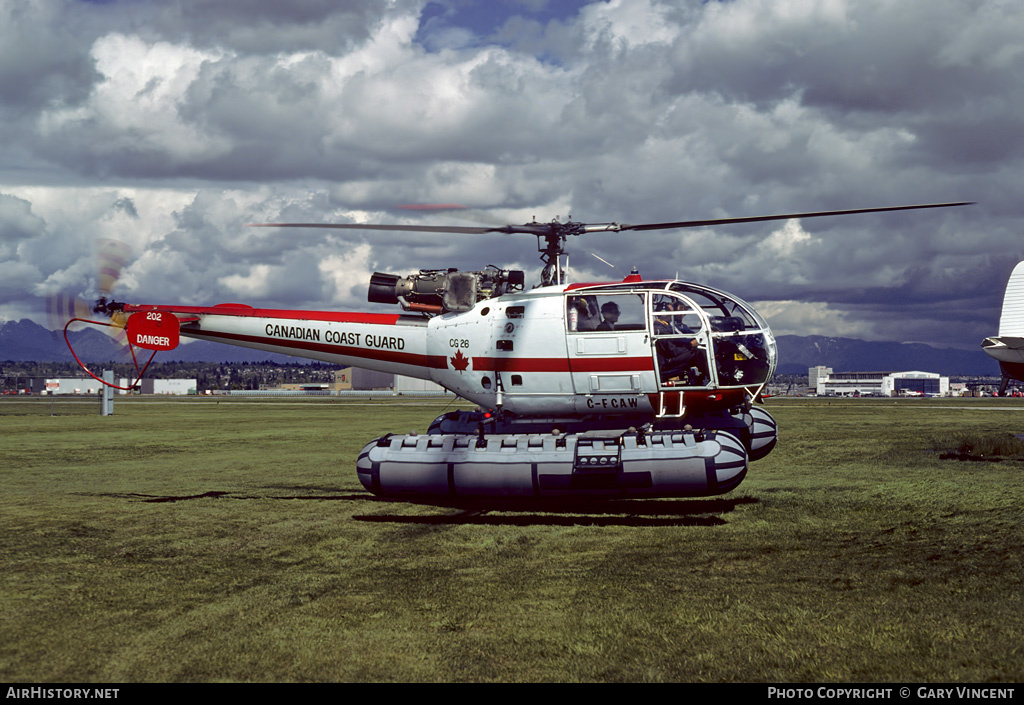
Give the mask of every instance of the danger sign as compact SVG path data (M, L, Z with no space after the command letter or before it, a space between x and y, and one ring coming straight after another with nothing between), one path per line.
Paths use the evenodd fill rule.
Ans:
M136 312L129 317L126 327L126 333L131 344L148 350L161 351L172 350L178 346L180 335L180 326L177 317L171 313L151 312Z

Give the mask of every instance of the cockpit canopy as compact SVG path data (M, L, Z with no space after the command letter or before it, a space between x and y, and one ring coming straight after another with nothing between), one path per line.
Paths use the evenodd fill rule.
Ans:
M649 336L660 386L664 388L754 387L764 384L775 370L776 344L767 323L752 307L732 295L705 286L676 281L663 284L646 282L567 292L567 327L569 333L642 332Z
M669 284L669 290L680 293L692 301L706 313L713 328L723 331L731 331L770 330L767 322L748 304L733 295L704 286L679 281Z

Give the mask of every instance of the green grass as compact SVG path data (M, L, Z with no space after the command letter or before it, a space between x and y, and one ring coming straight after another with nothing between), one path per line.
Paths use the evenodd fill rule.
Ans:
M1024 460L1024 440L1012 433L992 433L971 431L967 432L959 432L936 437L932 445L933 449L942 453L942 458L1000 462L1004 460Z
M713 499L624 501L554 510L540 506L514 511L473 511L382 501L364 492L354 473L355 456L367 441L387 431L421 430L443 407L434 402L135 400L115 401L115 416L24 414L0 401L0 557L0 676L6 682L261 681L849 681L1018 682L1024 679L1023 528L1024 464L1010 457L997 464L939 459L961 434L979 440L1024 431L1024 406L1012 399L987 402L770 400L782 433L778 449L755 465L738 491Z

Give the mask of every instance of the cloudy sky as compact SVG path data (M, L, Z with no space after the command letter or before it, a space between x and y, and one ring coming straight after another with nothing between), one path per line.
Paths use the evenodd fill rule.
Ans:
M28 317L45 323L40 302L52 290L95 293L95 240L114 237L131 245L132 258L115 294L131 302L209 304L231 301L292 308L363 309L370 272L408 273L424 268L517 267L535 281L539 270L534 237L248 229L249 222L286 221L477 225L568 217L587 222L638 223L968 200L978 205L961 208L633 234L593 234L570 240L572 277L583 282L616 278L591 252L624 272L634 265L648 278L679 277L720 287L756 304L778 334L821 334L974 348L997 329L1002 290L1013 265L1024 256L1024 10L1016 0L733 0L729 2L673 0L197 0L157 4L141 0L0 0L0 321ZM399 210L407 203L460 203L472 210L439 213Z

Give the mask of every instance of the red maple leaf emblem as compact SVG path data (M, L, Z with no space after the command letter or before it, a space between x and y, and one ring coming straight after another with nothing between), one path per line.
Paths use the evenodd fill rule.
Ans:
M456 370L462 372L468 369L470 360L462 354L461 350L457 350L456 354L450 359L452 367Z

